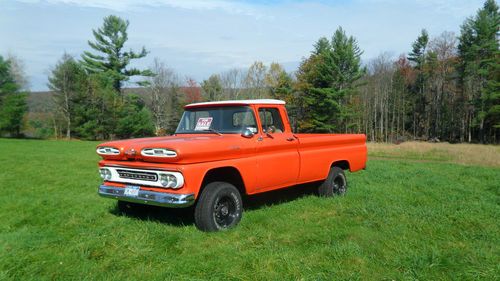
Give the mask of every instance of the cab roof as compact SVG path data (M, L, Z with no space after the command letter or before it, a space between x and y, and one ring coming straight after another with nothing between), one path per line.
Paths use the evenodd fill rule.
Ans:
M206 102L194 103L186 105L185 108L207 107L212 106L220 106L241 105L251 105L256 104L263 105L261 104L268 105L283 105L286 103L285 102L281 100L271 99L254 99L252 100L232 100L222 101Z

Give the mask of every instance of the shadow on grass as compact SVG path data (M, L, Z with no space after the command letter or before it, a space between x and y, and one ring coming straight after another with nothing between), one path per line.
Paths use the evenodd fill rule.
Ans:
M167 208L147 205L135 204L127 204L127 208L120 209L117 202L114 207L110 211L111 214L118 216L124 216L140 220L158 222L174 226L180 227L194 224L194 206L186 208ZM303 197L316 194L318 183L310 183L267 192L256 195L247 196L243 196L243 205L245 211L257 210L261 208L290 202Z
M247 196L243 198L245 210L256 210L265 207L280 204L282 204L296 200L305 196L313 195L317 195L317 188L320 183L310 183L306 184L298 185L282 189L267 192L255 195Z
M194 224L194 207L182 208L169 208L146 205L134 204L129 204L130 207L124 210L120 209L117 202L114 208L112 208L109 212L117 216L124 216L140 220L158 222L171 225L180 227Z

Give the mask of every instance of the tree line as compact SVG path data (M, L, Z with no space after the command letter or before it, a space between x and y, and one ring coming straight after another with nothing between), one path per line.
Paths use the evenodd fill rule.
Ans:
M113 15L106 17L102 26L93 31L93 40L88 42L92 51L83 52L80 61L65 53L50 72L48 85L52 92L52 101L43 105L44 111L26 116L27 105L22 72L15 58L0 59L0 135L21 136L26 125L34 128L36 136L90 139L111 139L171 134L175 129L184 105L193 102L256 98L273 98L286 100L293 127L296 132L318 132L365 133L370 141L398 142L412 139L457 142L499 143L500 131L499 10L494 0L487 0L474 16L465 19L458 36L450 32L445 32L432 39L424 28L409 48L409 52L396 58L385 52L369 62L361 62L362 51L355 38L339 27L330 38L322 37L316 41L310 54L302 59L299 68L290 74L278 63L265 64L256 60L248 69L233 69L212 75L200 83L189 77L182 77L160 59L156 58L150 68L142 70L130 67L131 61L146 57L148 52L144 47L139 51L126 50L128 21ZM124 84L134 82L139 88L124 89Z

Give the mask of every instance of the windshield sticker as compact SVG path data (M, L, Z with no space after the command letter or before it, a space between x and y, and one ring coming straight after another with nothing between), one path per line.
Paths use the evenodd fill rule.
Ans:
M212 124L213 117L205 117L203 118L199 118L197 121L197 122L196 126L194 130L196 131L200 131L209 130L210 128L211 122Z

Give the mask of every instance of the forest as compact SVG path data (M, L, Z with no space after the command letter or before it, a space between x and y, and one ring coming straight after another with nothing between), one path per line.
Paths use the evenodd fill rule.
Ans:
M64 53L48 74L49 93L29 93L21 59L12 55L0 56L0 136L11 137L56 138L99 140L164 135L174 133L184 105L192 102L243 99L272 98L285 100L295 132L314 132L365 133L369 141L398 143L409 140L485 143L500 143L500 95L499 8L494 0L486 0L482 8L465 20L460 27L460 33L446 32L432 38L425 28L408 45L408 52L395 58L386 52L369 61L362 61L363 50L355 38L340 27L332 34L311 43L311 51L303 57L298 69L288 72L277 61L269 64L257 61L246 69L236 68L214 74L202 81L182 76L159 57L148 69L131 68L131 62L145 58L149 53L146 47L136 51L126 49L129 21L114 15L105 17L100 28L93 30L93 37L88 42L90 51L85 51L79 58Z

